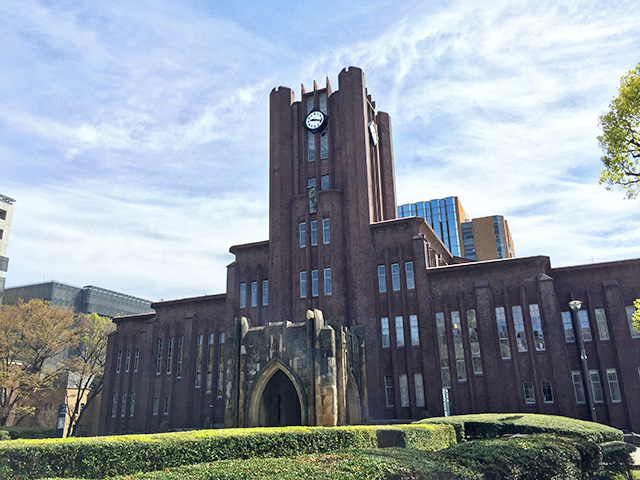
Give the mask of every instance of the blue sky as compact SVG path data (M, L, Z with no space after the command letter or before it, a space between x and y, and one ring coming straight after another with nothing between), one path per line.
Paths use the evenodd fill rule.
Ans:
M338 72L347 65L361 66L378 109L391 114L399 204L457 194L470 217L502 214L508 219L518 256L545 254L558 266L640 257L640 200L624 200L622 192L607 192L597 182L600 166L598 118L616 92L620 77L640 61L640 2L634 1L463 1L261 2L159 1L26 1L0 3L0 192L17 200L9 242L7 287L53 279L80 286L91 284L155 300L224 292L229 246L268 238L268 94L274 86L290 86L299 98L301 82L310 87L328 76L336 89Z

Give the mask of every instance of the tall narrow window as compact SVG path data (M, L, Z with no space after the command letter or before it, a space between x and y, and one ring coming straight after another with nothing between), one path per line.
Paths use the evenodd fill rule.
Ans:
M511 353L508 334L507 325L505 314L504 307L496 307L495 310L498 333L498 337L499 341L500 349L502 359L511 359Z
M116 369L116 373L120 373L121 368L122 356L122 350L118 350L117 352Z
M163 404L163 415L168 415L169 411L169 404L168 397L164 397Z
M325 129L320 135L320 145L321 159L324 159L328 158L328 153L329 149L328 144L328 129Z
M424 387L423 382L423 378L422 373L415 373L414 376L415 395L416 399L416 407L424 407L425 405Z
M451 382L449 362L448 351L448 346L446 340L445 320L444 313L438 312L436 315L436 329L439 351L441 374L443 389L451 386Z
M419 346L420 342L419 337L418 318L416 314L409 315L410 325L410 330L411 346Z
M176 375L179 379L181 377L182 369L183 354L183 350L184 336L183 338L182 336L178 338L177 353L177 358Z
M117 411L118 393L114 393L112 401L111 415L112 417L116 417Z
M154 397L153 399L152 414L152 415L157 416L158 414L158 397Z
M201 374L203 351L203 335L199 334L197 337L196 365L195 368L195 388L200 388L201 382Z
M306 246L306 224L305 222L301 222L300 224L299 222L299 247L302 248Z
M479 337L477 329L477 318L475 309L470 309L466 311L469 337L471 356L472 354L472 367L474 375L482 375L483 371L481 357Z
M381 320L381 337L382 347L387 349L390 345L390 340L389 321L388 317L382 317Z
M308 161L310 162L315 161L316 154L315 143L315 136L311 131L307 131L307 145Z
M325 268L324 271L324 294L327 295L331 295L332 291L331 276L331 268Z
M311 246L316 246L318 243L318 224L317 220L312 220L310 223L310 240Z
M519 352L526 352L528 348L525 329L524 326L524 321L522 313L522 309L520 305L516 306L512 306L512 311L517 348Z
M385 401L387 407L394 407L394 392L393 377L389 375L384 375L385 391Z
M218 371L217 394L217 398L222 398L224 389L223 390L224 384L223 385L224 370L225 340L225 333L221 332L219 335L218 368L220 370Z
M456 361L457 380L463 382L467 380L466 365L465 361L461 327L460 316L459 311L452 311L451 316L454 350Z
M244 283L240 283L240 290L239 307L241 308L245 308L246 306L246 283L242 282Z
M135 348L134 355L134 360L133 371L136 372L138 371L139 363L139 349L137 348Z
M404 347L405 345L404 333L403 322L403 317L401 316L396 316L395 318L396 340L397 347Z
M413 266L413 262L412 261L408 261L406 262L405 263L405 269L406 281L407 289L414 289L415 287L415 283Z
M396 291L400 290L400 277L399 264L397 263L393 263L395 264L391 264L392 280L392 288L395 292Z
M268 305L269 291L269 287L268 280L263 280L262 283L262 303L263 307Z
M169 337L167 343L167 357L166 372L167 374L171 374L172 368L172 363L173 341L173 337Z
M161 338L158 339L157 348L156 369L156 374L160 374L161 372L162 352L163 342Z
M530 304L529 308L533 338L534 344L536 351L544 351L546 347L542 327L542 322L538 304Z
M609 389L612 403L620 403L622 400L621 392L618 380L617 373L616 369L607 369L606 372Z
M329 175L323 175L321 178L321 190L328 190L330 187L330 179Z
M379 292L383 293L387 291L386 282L386 276L385 265L378 265L377 269L378 271L378 284Z
M214 358L214 334L210 333L208 336L208 342L207 365L207 372L205 386L206 386L205 391L207 393L211 393L212 389L213 378Z
M130 398L130 403L129 416L132 417L134 416L135 406L135 392L132 392Z
M307 186L309 187L316 186L316 178L314 177L309 177L307 182Z
M409 407L410 403L409 396L408 379L406 374L399 374L399 383L400 393L401 407Z
M599 373L597 370L589 370L589 374L591 387L594 400L595 403L602 403L604 400L602 388L600 380Z
M120 415L121 417L125 417L126 413L127 399L127 394L125 393L122 394L121 403L121 410Z
M312 270L311 274L312 286L312 296L316 298L319 294L319 274L318 270Z
M300 297L301 298L306 298L307 296L307 285L306 287L307 279L307 272L305 271L300 271L299 274Z
M528 381L524 381L526 382L523 382L523 389L525 404L535 404L535 394L533 382Z
M609 340L609 333L608 328L607 321L604 309L600 308L595 310L595 315L597 326L600 341L601 340Z
M541 384L542 389L543 401L545 403L553 403L554 401L553 392L551 382L547 381L543 381Z
M323 240L323 244L329 244L330 242L330 219L328 218L323 218L322 220Z
M626 306L626 313L629 326L630 332L632 338L640 338L640 330L634 326L633 317L633 315L635 311L635 307L633 306Z
M572 322L571 313L570 311L562 311L561 314L564 331L564 334L566 343L575 343L575 335Z
M250 300L250 305L253 307L257 306L257 281L252 281L250 285L251 289Z
M592 337L589 323L588 314L586 310L579 310L578 315L580 326L580 332L582 336L583 341L587 342L588 341L592 341Z
M129 372L130 364L130 353L131 355L130 349L128 349L126 350L125 361L125 372Z
M582 375L580 371L572 371L571 373L575 397L578 404L582 404L586 403L584 387Z

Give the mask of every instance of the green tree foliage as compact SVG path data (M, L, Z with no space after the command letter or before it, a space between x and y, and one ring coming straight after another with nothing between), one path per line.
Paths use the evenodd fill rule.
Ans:
M39 299L34 299L26 303L20 301L14 305L0 305L0 425L5 425L10 418L19 419L26 415L33 415L36 409L29 402L43 389L50 387L61 372L60 367L52 360L76 344L79 331L76 325L76 316L72 310L61 309Z
M66 436L72 436L76 433L77 427L86 407L102 392L104 367L105 367L108 335L115 330L115 325L109 318L93 314L79 316L77 324L79 335L79 343L68 358L61 362L61 369L68 373L68 387L76 390L76 396L67 396L67 410L70 420Z
M606 189L610 189L614 186L621 188L628 198L635 198L640 192L640 64L622 77L618 93L612 100L609 106L609 110L600 117L600 125L603 130L603 134L597 138L604 153L601 159L605 167L601 171L600 183L608 185Z
M636 329L640 331L640 299L638 299L634 301L634 306L636 310L633 315L633 322Z

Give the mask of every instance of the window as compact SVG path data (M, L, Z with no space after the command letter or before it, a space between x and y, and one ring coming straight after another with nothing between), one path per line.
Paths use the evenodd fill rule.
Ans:
M160 374L161 373L161 369L162 353L163 342L161 338L158 339L157 348L156 369L156 374Z
M562 311L561 314L563 324L565 339L566 343L575 343L575 335L572 322L571 311Z
M331 268L325 268L324 271L324 294L327 295L331 295L332 291L331 276Z
M169 336L167 343L167 361L166 372L167 374L171 374L172 365L172 358L173 342L173 338Z
M542 323L538 305L536 304L529 305L529 310L534 344L536 351L545 351L545 342L542 327Z
M415 288L415 284L413 267L413 263L412 261L408 261L406 262L405 263L405 269L406 281L407 289L413 289Z
M158 397L154 397L153 399L152 414L152 415L157 416L158 414L158 405L159 401Z
M120 350L119 349L117 353L116 368L116 373L120 373L122 357L122 351Z
M203 335L199 334L197 337L196 365L195 368L195 388L200 388L201 382L201 368L203 353Z
M164 397L163 404L163 415L168 415L169 411L169 406L168 397Z
M495 310L498 333L498 337L500 346L500 350L502 359L510 359L511 355L505 312L503 307L496 307Z
M467 321L469 337L470 348L472 359L472 367L474 375L482 375L483 371L481 357L479 337L477 329L477 321L475 309L470 309L466 311L467 317Z
M553 403L554 399L553 397L553 393L552 389L551 382L547 381L544 381L540 383L542 388L543 402L546 403Z
M321 178L321 190L328 190L330 187L330 179L329 175L323 175Z
M240 283L240 291L239 308L245 308L246 306L246 283L242 282L244 283Z
M403 321L403 317L401 316L396 316L395 318L396 340L397 347L404 347L405 343L404 334Z
M310 237L311 246L316 246L318 243L318 229L317 220L312 220L310 223L310 231L311 239Z
M134 360L133 371L136 372L138 371L139 363L139 349L137 348L135 348L134 355Z
M126 350L125 361L125 372L129 372L130 364L130 349L128 349Z
M443 388L444 389L451 386L450 369L449 365L448 348L446 340L445 320L444 313L438 312L436 315L436 329L439 353L441 373Z
M382 317L381 320L381 335L382 347L387 349L390 345L389 321L388 317Z
M330 242L330 219L328 218L323 218L322 220L323 236L323 244L329 244Z
M419 341L419 336L418 319L417 315L409 315L410 325L410 338L412 346L419 346L420 342Z
M212 389L213 376L214 358L214 334L210 333L208 336L208 343L207 366L207 372L205 385L207 385L205 389L206 393L211 393Z
M535 404L535 395L533 382L527 381L523 383L523 388L525 404Z
M312 296L316 298L319 294L319 275L318 270L312 270L311 281L312 279Z
M639 330L634 326L633 319L633 315L635 311L635 307L633 306L627 306L626 309L626 313L630 331L632 338L640 338L640 330Z
M267 307L268 303L268 299L269 287L268 280L263 280L262 283L262 305Z
M452 311L451 316L453 339L454 352L456 361L456 366L457 380L463 382L467 380L466 368L461 328L460 316L459 311Z
M121 403L121 410L120 415L121 417L125 417L126 413L127 397L126 393L124 393L122 394Z
M307 296L307 285L306 287L307 279L307 272L305 271L300 271L299 276L300 294L300 298L306 298Z
M393 291L397 291L400 290L400 277L399 264L397 263L393 263L395 264L391 264L392 280L392 287Z
M179 379L181 376L182 371L183 349L184 337L180 336L178 339L177 361L176 371L176 375Z
M320 145L321 159L325 159L328 158L328 131L326 128L320 135Z
M130 402L130 407L129 416L132 417L134 416L135 406L135 392L133 392L131 393Z
M592 341L592 337L589 324L588 314L586 310L578 310L578 316L580 327L580 331L583 341L587 342L588 341Z
M581 371L573 371L571 372L574 391L575 396L577 404L582 404L586 403L584 387Z
M595 403L601 403L604 401L602 388L600 380L599 373L597 370L589 370L589 374L591 387L594 400Z
M118 394L116 393L114 393L112 401L112 405L111 414L112 417L116 417L117 409Z
M306 223L302 222L300 223L299 224L299 247L302 248L306 246Z
M387 407L394 407L394 392L393 377L389 375L384 375L385 391L385 399Z
M423 382L423 377L421 373L415 373L414 376L415 395L416 399L416 407L424 407L425 405L424 387Z
M385 265L378 265L377 270L378 268L378 284L379 292L383 293L386 292L386 276Z
M595 315L598 332L600 340L609 340L609 334L606 317L604 309L600 308L595 310Z
M316 178L314 177L310 177L309 179L308 177L307 186L310 187L315 187L316 185Z
M609 389L612 403L620 403L622 400L621 392L618 380L617 373L616 369L607 369L606 372Z
M315 160L315 136L311 131L307 131L307 144L308 162L316 161Z
M526 352L528 349L525 329L521 306L512 306L512 311L516 340L517 350L520 352Z
M399 383L400 393L401 407L409 407L410 402L409 401L409 392L407 374L399 374Z
M218 373L217 392L217 398L222 398L223 394L223 390L224 365L225 343L225 332L221 332L219 335L218 367L219 369Z
M256 281L252 281L250 285L251 289L250 298L250 303L251 307L256 307L257 305L257 283Z

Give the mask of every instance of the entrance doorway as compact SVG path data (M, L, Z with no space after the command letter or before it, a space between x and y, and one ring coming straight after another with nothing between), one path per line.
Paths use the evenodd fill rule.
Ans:
M302 424L301 418L300 399L294 385L289 378L282 370L278 369L272 376L265 387L260 400L258 415L258 426L293 426Z

